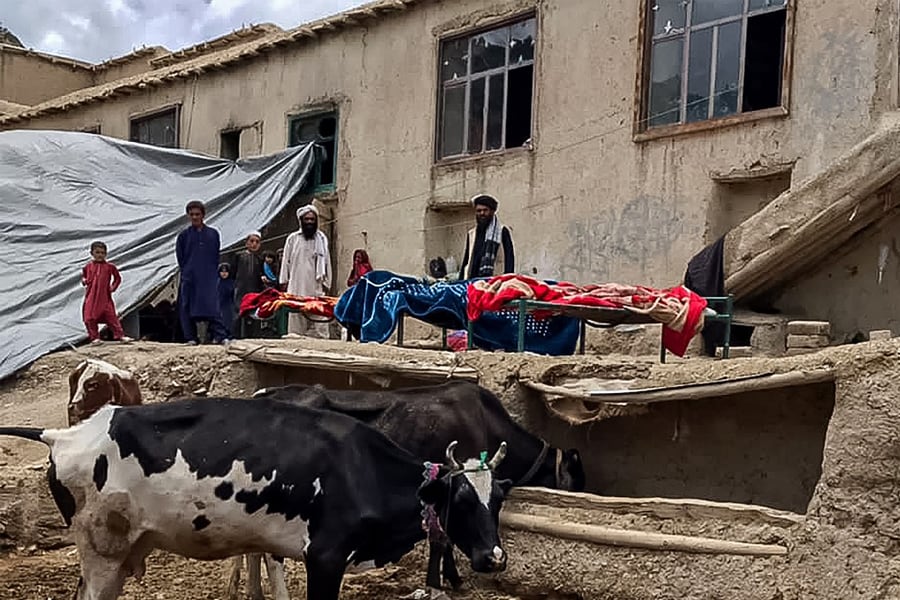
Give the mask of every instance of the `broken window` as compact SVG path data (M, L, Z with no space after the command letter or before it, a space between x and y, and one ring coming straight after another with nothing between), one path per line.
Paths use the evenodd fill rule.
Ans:
M242 130L236 129L237 130L224 131L220 133L220 157L231 160L237 160L240 156L240 148L241 134Z
M130 141L171 148L177 148L179 144L178 118L179 114L177 106L153 114L131 119L130 126Z
M318 144L323 152L314 169L311 184L316 191L329 191L334 189L336 180L337 122L337 113L335 111L294 117L289 122L289 147L311 142Z
M438 143L438 159L471 155L523 146L531 137L532 106L536 31L535 18L531 17L514 23L442 42L440 57L440 97Z
M641 129L711 120L781 106L786 40L787 0L647 0L648 55L644 87L646 100L642 104Z

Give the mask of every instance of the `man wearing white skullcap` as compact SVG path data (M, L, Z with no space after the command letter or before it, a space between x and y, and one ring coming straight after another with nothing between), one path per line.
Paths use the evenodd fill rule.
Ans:
M318 210L311 203L299 208L296 213L300 226L299 230L289 235L285 242L279 280L283 283L287 283L287 293L303 296L323 296L330 287L332 278L331 261L327 238L318 226ZM291 313L289 317L288 332L313 337L329 337L327 324L314 322L299 314Z

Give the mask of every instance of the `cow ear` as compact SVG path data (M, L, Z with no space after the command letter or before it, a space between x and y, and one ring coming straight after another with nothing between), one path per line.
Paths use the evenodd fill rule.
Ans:
M510 490L513 486L513 481L510 479L504 479L502 480L497 480L497 483L500 487L504 495L504 497L508 495Z
M422 484L418 490L417 495L422 502L428 505L438 505L442 500L446 500L448 493L448 482L442 478L429 481Z
M120 405L123 397L124 397L124 391L122 383L118 376L110 376L110 381L112 389L112 394L113 396L112 403L116 405Z

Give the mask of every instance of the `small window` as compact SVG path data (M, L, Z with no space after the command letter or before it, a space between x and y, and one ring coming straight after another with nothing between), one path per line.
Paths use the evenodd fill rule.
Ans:
M336 112L329 112L310 115L305 115L291 118L289 122L289 146L295 146L306 143L312 142L317 144L323 148L324 152L321 160L317 160L312 182L315 191L326 191L335 189L336 178L337 124L338 116Z
M638 130L706 121L783 106L783 81L787 35L786 29L788 0L647 0L646 25L648 45L645 57L644 94Z
M441 45L439 71L440 77L439 122L437 159L442 159L473 155L523 146L531 139L531 130L536 28L535 17L529 18L497 28L443 41Z
M179 146L178 111L177 106L169 109L146 116L131 119L130 141L170 148L175 148Z
M226 131L220 132L220 157L231 160L237 160L240 156L241 129Z

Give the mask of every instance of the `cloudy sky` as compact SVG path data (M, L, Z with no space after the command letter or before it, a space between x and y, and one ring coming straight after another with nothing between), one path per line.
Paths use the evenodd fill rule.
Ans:
M161 45L173 50L227 33L244 25L268 22L287 28L364 3L366 0L11 0L1 2L0 23L17 36L26 47L92 62L98 62L127 53L143 45Z

